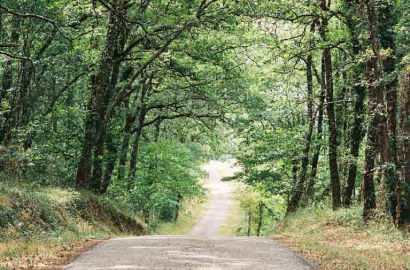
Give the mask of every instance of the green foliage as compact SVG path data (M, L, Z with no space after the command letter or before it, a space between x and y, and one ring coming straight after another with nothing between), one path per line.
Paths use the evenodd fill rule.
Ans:
M253 187L246 187L246 186L239 188L234 195L238 198L239 204L243 218L241 222L240 227L236 234L244 236L248 233L249 212L251 215L251 234L255 236L259 226L261 224L260 235L263 236L268 235L275 223L282 220L286 206L284 199L280 196L266 193L266 188L261 185ZM262 215L260 214L262 209Z
M142 146L137 166L139 167L134 185L128 194L125 187L120 179L115 180L111 186L109 191L112 196L133 205L136 212L141 214L148 213L157 214L159 218L170 221L173 220L178 207L178 194L185 200L189 200L198 197L203 197L205 194L205 189L200 185L199 181L203 174L199 167L201 163L201 152L195 144L185 144L174 141L165 141L167 140L156 143L144 143Z

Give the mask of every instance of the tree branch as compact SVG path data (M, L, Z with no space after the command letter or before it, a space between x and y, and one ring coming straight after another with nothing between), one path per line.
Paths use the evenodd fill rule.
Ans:
M29 18L33 18L42 20L54 26L61 35L66 39L70 41L72 41L72 39L66 36L66 35L59 27L56 22L50 19L40 15L34 14L22 14L11 10L1 5L0 4L0 9L1 9L8 13L13 15L24 19Z

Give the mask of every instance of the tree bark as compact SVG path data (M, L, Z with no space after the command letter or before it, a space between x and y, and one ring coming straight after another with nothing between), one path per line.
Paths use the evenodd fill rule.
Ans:
M407 59L402 72L401 85L401 127L402 135L401 133L402 140L401 163L401 169L402 173L401 186L397 185L396 190L396 194L398 201L396 209L396 221L398 225L402 225L405 222L410 222L410 208L408 200L409 194L405 193L406 197L401 196L402 190L406 187L410 186L410 61Z
M362 189L362 198L364 203L363 216L366 221L371 217L373 211L376 207L376 199L374 183L375 157L377 151L376 147L377 135L377 122L376 109L377 107L375 83L375 77L373 73L376 68L377 63L377 59L374 57L368 60L367 73L368 71L368 80L372 83L369 87L368 102L369 122L367 130L367 143L365 149L365 156Z
M135 180L136 171L136 167L138 156L139 148L139 144L144 124L147 111L146 110L146 105L144 104L143 103L139 113L138 121L138 125L136 129L135 137L134 141L133 150L131 154L130 167L130 171L128 177L128 189L131 190Z
M305 145L302 158L300 175L298 180L294 186L291 198L287 208L287 213L296 211L299 205L301 199L303 195L308 173L309 157L312 136L314 124L313 115L313 86L312 63L312 57L313 56L309 55L306 62L307 87L308 93L308 103L307 107L308 111L308 131L305 140Z
M1 88L0 95L0 110L4 109L3 108L3 100L6 96L8 91L10 90L13 85L13 59L9 59L6 63L6 68L4 69ZM0 134L0 145L6 140L7 134L10 133L11 128L11 121L13 109L9 112L6 112L2 118L4 120L0 122L1 127ZM12 31L10 35L10 41L14 44L18 44L20 39L20 32L21 22L19 17L13 15L12 22ZM14 101L11 106L14 106Z
M264 206L262 202L260 202L259 205L259 219L257 231L257 236L259 237L260 235L263 223L263 208Z
M329 151L329 164L331 185L332 195L332 199L333 209L335 210L341 207L341 201L340 182L338 164L337 155L338 155L337 151L338 145L337 138L337 134L334 100L333 94L334 90L333 83L332 57L331 52L331 48L328 47L324 49L323 55L325 67L326 81L326 100L327 104L326 108L328 121L329 133L328 143ZM320 35L323 41L326 42L327 38L326 34L328 26L328 19L325 15L321 17ZM328 11L328 7L325 0L320 0L320 6L323 11L326 12Z
M380 46L382 49L392 51L382 62L383 66L383 76L385 83L385 98L386 102L384 107L386 112L383 122L386 128L384 135L384 142L388 141L385 146L390 158L384 162L384 185L386 200L386 208L392 215L395 220L397 216L396 210L398 203L398 198L399 194L396 194L396 191L399 187L398 170L399 166L398 162L397 139L397 89L398 79L395 73L396 69L396 62L397 50L395 42L395 31L394 29L397 23L397 18L394 13L394 5L395 1L389 1L383 0L376 3L378 4L377 8L378 34L380 38Z
M136 127L134 143L131 155L130 166L130 170L128 176L128 190L131 190L135 180L136 170L136 166L138 157L139 145L140 139L144 125L145 119L147 113L146 102L147 91L151 88L151 79L146 82L144 80L141 90L141 96L140 107L138 111L138 116L137 127Z
M372 53L367 62L367 76L369 92L368 96L368 108L370 121L367 134L368 140L365 152L365 165L363 177L362 194L364 203L363 216L366 221L371 218L372 212L376 207L376 198L374 185L375 157L377 153L377 141L385 141L385 132L381 134L382 129L379 128L383 125L384 111L384 90L379 82L383 77L380 59L380 49L378 37L377 23L378 25L377 13L374 0L365 0L369 25L369 38L372 49ZM386 150L387 145L382 145L380 151L382 156L382 160L386 162L389 158L388 150Z
M85 130L84 135L83 146L81 156L77 170L76 181L76 185L80 188L87 188L87 180L91 175L91 161L92 157L93 135L93 125L94 121L93 117L92 106L93 99L91 96L88 104L87 113L85 121ZM92 75L91 80L94 80L94 77Z
M318 107L317 135L317 142L315 152L312 158L311 167L311 172L309 182L306 189L305 202L307 203L310 197L312 197L317 173L317 169L321 150L322 148L323 130L324 106L326 94L325 71L324 59L322 56L321 65L321 88L320 99Z
M83 148L83 153L81 158L77 175L77 184L83 185L89 180L88 187L94 191L98 192L101 188L102 172L102 160L105 135L106 129L101 129L107 108L107 100L111 100L108 92L110 92L110 81L114 67L116 52L118 44L121 24L120 15L124 13L124 7L122 3L115 5L115 10L110 11L109 22L106 38L106 46L102 55L97 75L91 75L91 91L90 108L87 116ZM92 170L91 163L92 155L88 152L94 150L94 162L93 173L88 173ZM103 134L98 134L97 140L93 140L96 135L96 130Z
M181 207L183 197L182 196L179 192L177 195L177 200L175 214L174 220L177 221L178 221L179 217L179 214Z
M129 113L127 116L125 125L124 130L124 134L122 140L120 153L121 153L119 164L118 173L118 180L122 180L125 175L125 168L127 161L127 157L129 150L129 143L131 135L130 133L131 129L132 126L136 119L136 117L135 113Z
M248 211L248 228L247 235L248 237L251 236L252 224L252 211L250 208Z
M353 192L355 188L356 183L357 171L358 166L357 165L360 147L364 136L364 129L363 124L365 116L364 109L364 102L366 95L366 88L361 85L361 81L360 70L361 66L359 66L354 73L353 77L353 81L354 85L353 90L356 97L354 109L354 119L353 128L351 132L350 151L351 160L349 164L348 175L345 188L343 192L343 203L344 207L348 207L351 205ZM350 33L352 41L352 49L354 59L359 55L361 51L361 47L359 41L357 37L354 29L355 25L349 25Z
M106 131L107 127L101 129L109 101L114 94L121 62L117 59L118 52L123 51L119 48L119 42L121 31L121 23L120 16L124 14L124 10L119 3L115 11L111 11L109 21L106 40L106 46L97 76L97 79L92 87L93 88L92 93L94 93L94 112L96 113L95 126L95 132L99 132L98 136L94 142L94 158L92 176L90 186L93 191L100 192L103 173L103 160Z

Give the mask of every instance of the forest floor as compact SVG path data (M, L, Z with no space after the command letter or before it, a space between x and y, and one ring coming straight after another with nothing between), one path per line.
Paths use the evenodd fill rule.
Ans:
M278 224L271 236L276 240L283 244L291 247L296 252L319 263L321 269L405 269L410 269L410 243L408 230L397 230L386 217L381 217L377 220L364 224L361 214L361 206L357 206L350 209L334 212L329 208L308 209L300 211L293 216L286 218Z
M2 182L0 188L0 269L61 269L78 255L106 239L113 237L144 234L144 230L139 221L129 213L123 210L124 207L89 193L68 189L8 184Z

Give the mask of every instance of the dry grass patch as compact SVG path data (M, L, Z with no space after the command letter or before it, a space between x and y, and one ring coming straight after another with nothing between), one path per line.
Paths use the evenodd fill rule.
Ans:
M305 210L287 218L278 224L272 236L280 242L290 246L296 251L301 253L306 257L313 259L321 264L321 269L410 269L410 243L406 232L395 229L389 220L383 218L365 225L361 220L360 212L360 207L344 210L334 213L329 209L323 209L319 212L313 209Z

